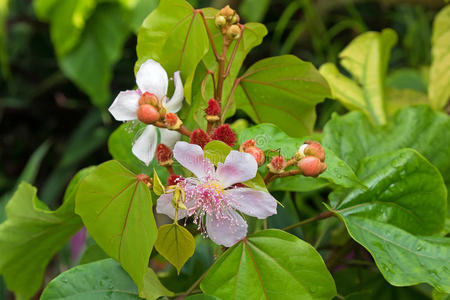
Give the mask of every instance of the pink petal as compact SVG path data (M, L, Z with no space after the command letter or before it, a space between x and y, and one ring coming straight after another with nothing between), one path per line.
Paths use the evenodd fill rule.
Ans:
M157 62L151 59L149 59L142 64L139 69L136 75L136 82L138 87L142 93L147 92L155 94L160 100L166 95L168 86L168 77L166 72L162 66Z
M131 90L120 92L111 105L108 110L113 116L117 121L128 121L137 119L137 114L136 114L138 107L139 95L137 91Z
M224 164L219 163L217 169L216 174L218 179L222 184L224 188L228 187L234 184L244 182L253 178L256 176L258 166L256 161L254 157L250 154L242 152L236 151L231 151L226 158Z
M277 203L275 198L271 194L261 191L254 190L249 188L234 188L226 191L227 195L228 203L234 208L242 212L247 215L256 217L262 219L277 213Z
M214 174L214 166L209 159L205 158L203 150L200 146L181 141L178 141L175 145L173 152L175 158L182 166L186 168L190 171L197 177L201 179L205 178Z
M206 228L209 238L217 244L225 246L230 247L241 240L246 236L247 232L247 224L243 218L234 210L230 210L228 214L228 218L224 218L218 219L213 215L206 215Z
M180 77L180 72L178 71L174 73L174 81L175 89L174 93L172 97L169 101L167 97L164 98L163 102L163 106L170 112L174 113L178 112L181 108L182 106L182 102L184 98L184 91L183 84Z
M145 129L133 145L132 152L138 159L142 161L148 166L152 160L154 156L157 144L157 133L156 128L152 125L147 125Z
M173 193L168 193L170 194L164 194L159 197L157 201L156 210L157 213L164 214L168 216L172 219L176 218L175 217L175 209L172 204L172 201ZM179 210L178 213L178 220L179 220L187 216L187 210Z

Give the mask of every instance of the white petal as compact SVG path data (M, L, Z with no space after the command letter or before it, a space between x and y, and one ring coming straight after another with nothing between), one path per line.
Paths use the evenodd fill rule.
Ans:
M172 204L172 201L173 193L168 193L170 194L164 194L159 197L157 201L156 210L156 212L160 214L164 214L168 216L172 219L176 218L175 217L175 209ZM181 208L178 212L178 220L179 220L187 216L187 210L183 210Z
M131 90L120 92L113 102L111 106L109 107L109 111L117 121L128 121L137 119L137 114L136 114L138 107L139 95L137 91Z
M209 238L217 244L225 246L230 247L241 240L246 236L247 232L247 224L243 218L234 210L230 210L228 214L228 218L217 219L214 215L206 215L206 228Z
M247 215L256 217L262 219L277 213L277 204L276 200L273 196L268 193L261 191L254 190L249 188L234 188L226 191L227 195L228 201L233 208L242 212Z
M169 112L174 113L178 112L181 108L182 106L182 102L184 98L184 91L183 84L180 77L180 72L178 71L174 73L174 80L175 90L173 95L171 99L169 101L167 97L165 97L163 101L163 105Z
M256 161L254 157L250 154L232 150L228 155L225 160L224 164L219 163L217 169L216 174L217 178L222 184L224 188L228 187L234 184L244 182L253 178L256 176L258 166Z
M175 159L184 167L193 173L198 178L202 179L208 176L214 176L214 166L209 159L205 158L203 150L200 146L181 141L180 141L175 144L173 152Z
M132 152L136 157L142 161L148 166L152 160L154 156L157 144L157 135L156 128L152 125L147 125L145 129L140 136L135 142L132 148Z
M304 155L304 150L305 150L307 146L310 146L307 144L303 144L299 147L298 152L300 152L304 157L305 153Z
M170 130L165 128L161 128L160 127L161 139L160 143L167 145L169 148L173 149L175 143L181 139L181 135L179 132L172 130Z
M147 92L155 94L159 98L157 99L161 99L166 95L168 86L168 77L166 72L162 66L157 62L151 59L149 59L142 64L139 69L136 75L136 81L138 88L143 92L141 93Z

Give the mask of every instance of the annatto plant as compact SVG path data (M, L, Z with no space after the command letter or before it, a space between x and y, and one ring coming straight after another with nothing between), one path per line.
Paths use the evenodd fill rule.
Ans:
M46 267L57 251L84 226L93 241L84 253L79 265L59 275L45 287L40 299L156 299L160 297L199 299L419 299L425 296L415 288L393 288L422 284L420 288L434 287L433 295L438 299L450 291L450 240L447 236L447 191L450 181L450 121L448 116L425 105L409 106L402 102L386 112L392 89L388 93L384 82L390 50L396 39L394 31L372 32L357 37L341 54L342 64L353 76L353 80L339 73L335 65L321 66L321 74L312 64L289 55L264 59L241 71L244 59L251 49L260 44L267 31L263 24L255 23L240 24L239 14L228 6L218 10L212 8L194 9L185 0L162 0L159 6L144 21L138 35L136 73L136 87L118 94L108 110L116 120L125 122L111 135L108 145L113 160L80 171L69 184L61 207L52 212L37 197L35 188L25 182L21 184L7 206L7 219L0 227L0 273L19 299L29 299L40 289ZM339 100L354 111L342 116L334 115L321 133L314 133L315 106L327 97ZM302 220L311 211L302 200L302 194L320 189L330 192L328 202L317 207L318 213ZM449 76L438 65L431 70L447 77L447 84L433 85L432 102L435 109L442 109L448 100ZM435 22L434 44L442 48L442 27L447 28L446 42L448 47L449 18L447 6ZM239 120L231 124L225 123L239 110L258 125L249 127ZM449 65L449 58L436 49L433 64ZM306 214L295 215L299 204ZM321 248L325 239L329 246Z

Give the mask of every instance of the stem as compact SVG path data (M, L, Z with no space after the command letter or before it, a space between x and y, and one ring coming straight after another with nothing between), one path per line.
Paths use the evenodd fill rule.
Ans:
M164 166L169 173L170 174L172 175L175 174L175 173L172 166L171 165L167 165L165 166Z
M214 96L214 98L217 98L216 91L216 85L214 71L210 70L208 70L207 72L210 76L211 74L213 84ZM206 85L206 82L205 83Z
M182 296L181 299L183 299L191 294L193 291L200 283L204 278L208 272L210 268L208 268L194 283Z
M278 174L268 172L264 178L264 181L266 185L272 181L278 178L286 177L291 176L300 175L301 173L302 172L298 169L294 169L294 170L285 171L285 172Z
M205 16L202 10L198 9L193 12L199 13L201 17L207 33L212 49L215 57L218 62L219 60L219 56L216 47L214 43L213 37L209 28L207 24Z
M231 104L231 100L234 95L236 89L242 79L242 77L240 77L236 79L234 83L231 91L229 96L228 97L227 102L224 108L222 113L221 120L223 122L227 111L229 108Z
M178 129L173 131L177 131L182 134L188 137L190 137L192 133L192 132L183 125ZM172 129L167 128L167 127L163 122L159 121L156 122L151 125L153 125L159 128L165 128L170 130Z
M222 52L219 57L218 60L218 73L217 94L217 99L216 99L219 104L219 106L221 106L222 94L223 86L225 78L225 70L226 58L229 46L231 41L225 36L223 36L223 43Z
M330 211L325 211L327 212L323 212L315 216L305 220L299 222L291 225L282 229L282 230L287 231L288 231L295 228L314 221L319 220L325 219L330 217L334 216L334 213Z
M237 52L239 45L244 33L245 26L239 24L239 26L241 29L241 34L240 36L237 40L234 47L233 52L228 63L227 68L224 75L225 78L229 75L232 64L233 61Z

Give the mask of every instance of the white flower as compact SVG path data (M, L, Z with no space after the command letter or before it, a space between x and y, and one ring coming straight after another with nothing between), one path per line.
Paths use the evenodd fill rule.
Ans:
M184 96L184 90L179 71L174 73L175 92L170 100L166 97L168 86L168 77L166 72L162 66L156 61L149 59L142 64L136 75L137 90L129 90L120 92L110 107L109 111L117 121L126 121L137 120L137 111L139 107L138 102L141 95L146 92L156 95L160 103L168 112L175 113L181 109ZM147 165L151 162L154 156L157 144L157 134L156 127L152 125L147 125L145 129L139 137L134 143L132 149L133 154ZM160 129L161 139L161 143L173 148L174 144L180 139L180 133L162 128Z
M269 193L244 187L232 187L236 184L252 179L256 176L258 167L254 157L247 153L236 151L231 151L226 158L224 163L219 163L216 169L210 160L204 157L204 152L200 146L180 141L176 143L173 153L176 160L184 167L191 171L196 176L180 180L178 184L185 194L185 209L178 211L178 219L193 215L194 221L204 233L208 235L215 243L230 247L245 237L247 233L247 223L237 211L262 219L266 218L271 215L276 214L277 202ZM161 195L157 201L156 209L158 213L166 214L173 219L175 215L175 209L172 203L173 192Z

